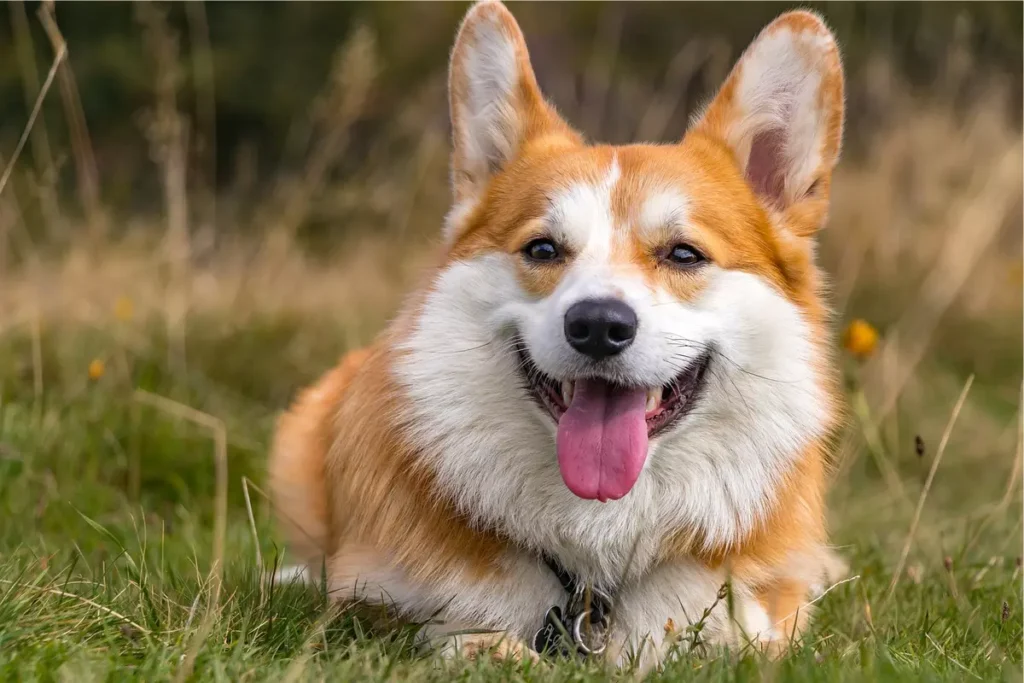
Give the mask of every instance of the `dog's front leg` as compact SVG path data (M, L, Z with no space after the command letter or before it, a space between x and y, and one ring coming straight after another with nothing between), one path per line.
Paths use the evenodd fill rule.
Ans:
M548 608L565 600L564 592L557 579L541 561L532 555L511 551L490 569L482 571L453 563L446 572L430 577L418 576L416 571L395 566L381 551L365 546L348 545L336 552L328 566L328 582L334 596L341 600L383 604L392 608L405 619L423 624L418 637L420 644L436 650L446 657L459 656L475 659L485 656L500 658L534 658L526 643L541 626Z
M455 659L462 658L472 661L487 658L497 661L508 660L521 661L525 660L538 661L538 656L523 639L507 631L475 631L471 628L457 629L450 625L427 625L421 633L422 643L446 659Z

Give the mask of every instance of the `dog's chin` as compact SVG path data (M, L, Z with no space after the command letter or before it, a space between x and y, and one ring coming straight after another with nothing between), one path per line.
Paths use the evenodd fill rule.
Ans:
M670 382L661 386L648 388L645 417L648 438L653 438L669 430L691 411L701 398L713 352L708 350L690 363ZM518 339L515 343L519 370L531 398L557 425L570 406L574 397L576 382L586 376L570 379L556 378L541 371L532 359L524 342Z

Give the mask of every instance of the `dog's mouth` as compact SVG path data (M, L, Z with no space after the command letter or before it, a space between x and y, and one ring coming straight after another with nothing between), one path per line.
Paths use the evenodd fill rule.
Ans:
M664 386L646 389L644 405L644 416L647 427L648 438L652 438L670 427L689 411L698 398L704 383L705 375L711 356L709 351L689 364L673 381ZM571 405L579 382L604 383L612 394L636 390L596 378L581 380L557 380L542 372L533 362L523 344L517 343L521 371L532 396L552 417L557 424Z
M598 377L559 380L544 373L535 365L522 341L516 344L521 371L531 395L558 425L558 459L564 482L578 497L603 501L620 498L630 491L639 476L646 458L649 440L668 429L690 411L698 399L704 384L711 356L710 350L694 360L667 385L656 387L633 387L617 384Z

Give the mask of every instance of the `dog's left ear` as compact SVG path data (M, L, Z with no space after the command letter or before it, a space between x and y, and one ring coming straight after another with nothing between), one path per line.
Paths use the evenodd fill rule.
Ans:
M743 54L722 87L693 129L726 143L749 184L770 212L780 216L784 228L796 236L812 236L826 220L832 170L838 161L843 128L844 92L842 66L835 38L821 19L811 12L797 11L784 14L767 26Z
M470 205L478 198L493 176L506 167L531 141L543 138L564 144L576 144L579 138L545 100L537 84L523 35L515 19L503 4L495 0L486 0L473 6L468 12L459 30L451 56L449 79L449 99L453 138L451 169L456 212Z

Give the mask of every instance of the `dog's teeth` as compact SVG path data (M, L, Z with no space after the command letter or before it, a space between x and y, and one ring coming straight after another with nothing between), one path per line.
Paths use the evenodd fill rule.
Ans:
M660 406L662 397L662 388L655 388L648 391L645 411L649 413L655 410Z
M572 401L574 392L574 382L567 380L563 380L561 387L563 401L566 406L570 405Z

